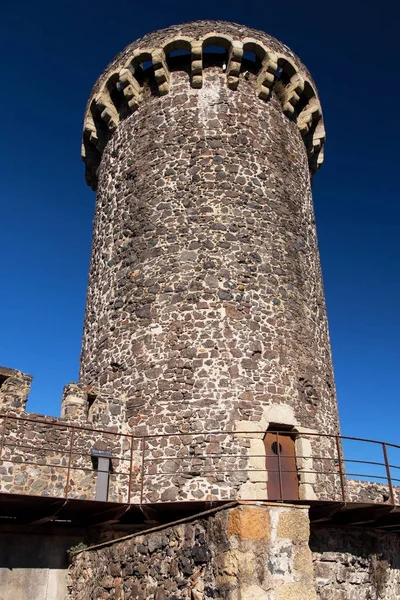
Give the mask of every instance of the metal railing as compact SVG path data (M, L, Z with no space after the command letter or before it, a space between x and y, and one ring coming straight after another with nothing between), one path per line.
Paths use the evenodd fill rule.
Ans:
M111 451L112 456L109 480L109 500L127 504L149 504L160 501L229 500L245 499L240 488L246 483L257 486L257 499L288 501L316 499L328 501L355 502L368 499L372 502L399 505L400 499L396 486L400 484L400 446L371 439L326 434L277 431L272 432L275 452L261 448L263 434L259 431L220 431L192 432L139 436L65 423L56 420L9 415L0 415L0 492L66 498L94 499L97 473L92 453L94 448ZM293 455L282 450L281 440L289 437L293 440L294 449ZM299 494L287 491L287 482L290 477L297 478ZM274 479L278 489L271 493L271 486ZM171 496L171 487L176 497Z

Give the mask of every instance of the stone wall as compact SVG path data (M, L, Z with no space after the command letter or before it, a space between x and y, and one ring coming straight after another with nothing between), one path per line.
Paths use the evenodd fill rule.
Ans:
M348 479L346 481L346 499L351 502L365 503L392 504L390 489L388 483L378 483L374 481L368 481ZM394 504L400 505L400 486L392 486L393 494ZM392 473L396 472L396 468L392 468Z
M110 455L109 490L108 497L109 501L138 503L255 500L270 500L268 485L269 475L266 463L266 448L263 440L267 424L238 422L236 431L227 433L195 432L146 437L120 433L115 428L95 429L90 422L79 417L82 407L87 401L87 392L78 384L69 384L64 395L64 418L56 418L10 410L0 415L0 492L86 499L94 499L96 494L98 459L95 455L104 451ZM297 427L295 446L299 499L304 500L342 501L337 455L326 442L326 438L312 435L302 428ZM391 500L388 485L345 479L346 501L356 502L390 504ZM278 418L282 407L273 407L267 415L273 421ZM394 501L399 505L399 488L394 487ZM298 498L284 495L283 500L290 502Z
M313 555L317 595L320 600L400 600L400 535L379 531L351 528L326 528L313 526L310 539L310 545Z
M234 431L238 423L259 428L269 424L334 433L339 431L329 340L310 186L309 147L300 127L302 110L307 105L313 132L322 119L315 89L304 66L284 45L265 34L233 24L201 22L153 33L129 47L112 63L93 90L86 115L84 139L85 148L94 147L101 159L97 173L97 198L81 364L81 383L99 390L102 397L112 397L112 405L99 397L92 406L93 423L132 428L135 434L189 433L205 430ZM159 49L168 43L171 51L179 46L167 42L173 36L198 40L203 48L200 85L194 85L193 61L174 63ZM227 48L229 66L220 58L207 58L207 44L227 44L232 37L237 41ZM235 47L255 54L254 64L243 56L237 67L237 87L229 80ZM291 117L281 95L293 93L298 76L303 83ZM270 83L268 97L261 98L257 91L262 72ZM134 109L127 105L126 88L141 95ZM271 421L268 412L279 405L281 421ZM154 68L142 69L145 60L144 43ZM258 41L266 56L257 58ZM275 71L268 72L276 53Z
M84 600L100 599L173 600L209 600L217 598L237 600L312 600L316 598L313 577L311 554L307 544L309 536L309 522L306 508L281 505L242 505L208 513L190 520L89 549L75 556L69 572L69 599Z

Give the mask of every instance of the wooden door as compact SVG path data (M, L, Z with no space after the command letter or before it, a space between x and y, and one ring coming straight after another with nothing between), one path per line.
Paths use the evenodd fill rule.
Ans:
M268 431L264 439L266 455L266 469L268 473L267 490L268 496L268 500L280 500L291 501L299 499L297 466L296 465L295 444L293 436L288 432L278 434L272 431Z

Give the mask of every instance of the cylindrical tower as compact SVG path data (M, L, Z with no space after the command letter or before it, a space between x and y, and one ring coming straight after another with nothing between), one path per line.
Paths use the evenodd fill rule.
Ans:
M311 193L311 180L323 157L324 129L317 90L306 68L286 46L262 32L227 22L201 21L172 27L148 35L129 46L112 61L95 85L87 107L82 144L88 183L98 191L81 362L81 382L99 391L91 412L93 421L149 434L200 431L267 428L272 425L337 434L339 430L327 321Z

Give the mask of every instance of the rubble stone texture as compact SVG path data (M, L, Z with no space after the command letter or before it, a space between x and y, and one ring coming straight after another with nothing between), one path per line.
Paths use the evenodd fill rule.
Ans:
M151 598L157 600L210 600L218 597L233 600L316 600L311 552L308 546L309 528L307 508L279 505L265 506L237 506L208 514L182 523L161 528L155 531L132 536L82 552L74 557L69 573L69 599L84 600L110 598L146 600Z
M398 534L386 533L382 531L335 527L328 528L313 526L309 544L313 554L315 580L318 600L398 600L400 596L400 539Z
M311 177L322 159L323 121L316 89L305 67L288 48L267 34L230 23L206 21L173 27L147 35L124 50L105 71L93 89L85 119L83 151L89 183L98 189L81 363L81 382L99 391L90 415L94 423L133 428L134 433L152 434L211 430L234 431L237 422L261 423L271 405L290 407L292 421L277 424L307 427L320 432L338 433L339 429L327 323L311 193ZM209 53L218 45L225 54Z

